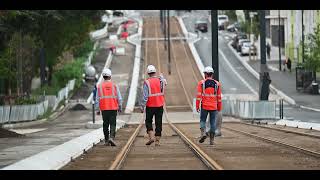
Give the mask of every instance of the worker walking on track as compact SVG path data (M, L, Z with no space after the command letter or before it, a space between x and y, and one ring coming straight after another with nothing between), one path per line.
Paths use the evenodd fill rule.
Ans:
M206 134L206 120L209 113L210 115L210 129L209 133L210 139L210 145L213 145L214 141L215 129L215 122L218 111L221 111L222 107L221 94L221 83L216 80L213 79L213 74L214 72L212 67L208 66L204 69L204 71L205 79L200 81L199 82L197 88L196 108L197 112L200 112L200 123L201 137L199 141L201 143L203 143L207 137ZM201 104L201 113L200 110L200 102Z
M141 103L141 113L143 113L145 109L146 113L146 116L145 123L147 131L149 137L149 141L145 144L147 145L151 145L154 141L156 146L160 146L160 140L162 128L163 105L165 100L164 97L164 89L167 84L167 83L162 74L159 75L161 76L156 76L156 69L153 65L149 65L147 68L147 72L149 76L149 78L144 81L143 90L143 95ZM152 122L153 116L155 116L155 135L154 137Z
M105 145L117 146L116 145L114 141L116 128L116 121L117 111L120 112L122 111L122 98L118 87L111 80L111 78L112 74L110 69L106 68L102 70L102 74L104 81L97 85L98 94L97 97L97 101L99 101L99 106L101 113L102 111L103 125L103 130L105 138ZM110 126L110 136L109 133L109 124Z

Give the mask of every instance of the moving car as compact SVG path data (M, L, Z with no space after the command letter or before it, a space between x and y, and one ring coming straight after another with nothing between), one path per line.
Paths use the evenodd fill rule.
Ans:
M195 32L201 31L202 32L207 32L208 30L207 21L197 21L195 24Z
M236 22L237 23L234 23L230 25L227 27L227 31L232 32L233 32L239 31L240 27L240 24Z
M116 10L114 11L113 12L113 16L117 16L120 17L124 16L124 13L123 12L118 10L119 11Z
M218 15L218 29L220 30L224 30L225 28L225 26L227 26L229 22L228 16L226 15Z

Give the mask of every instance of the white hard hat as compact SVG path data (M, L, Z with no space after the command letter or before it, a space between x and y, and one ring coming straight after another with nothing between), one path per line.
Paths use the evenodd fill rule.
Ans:
M109 68L105 68L104 70L103 68L102 75L103 76L111 76L112 74L110 69Z
M205 68L203 72L206 73L213 73L214 71L212 67L208 66L206 67Z
M155 73L156 71L156 70L155 66L151 65L148 65L147 70L148 75L150 73Z

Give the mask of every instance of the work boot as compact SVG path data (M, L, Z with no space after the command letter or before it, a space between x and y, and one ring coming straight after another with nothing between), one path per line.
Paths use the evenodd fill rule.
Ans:
M161 137L160 136L156 136L155 139L155 146L160 146L160 139Z
M211 132L210 133L210 145L214 145L214 136L215 134Z
M109 146L109 135L108 135L106 136L105 137L105 141L104 145L107 146Z
M149 137L149 141L145 144L147 145L150 145L154 142L154 138L153 131L149 131L148 133Z
M105 146L109 146L109 139L105 139L105 143L104 144Z
M201 128L200 127L201 133L201 137L199 141L199 143L203 143L207 137L206 134L205 129Z
M112 146L116 146L115 142L114 142L113 138L110 138L109 140L109 144Z

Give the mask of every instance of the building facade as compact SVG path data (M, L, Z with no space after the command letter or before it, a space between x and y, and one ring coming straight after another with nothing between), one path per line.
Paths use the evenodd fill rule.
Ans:
M303 20L305 41L306 43L307 39L307 35L314 32L314 28L315 28L317 24L320 24L320 10L280 10L280 32L279 29L279 10L270 10L266 15L266 25L267 31L266 29L268 41L274 46L279 46L279 31L280 33L280 45L283 49L284 54L289 57L296 62L301 62L302 60L302 11L303 13Z

